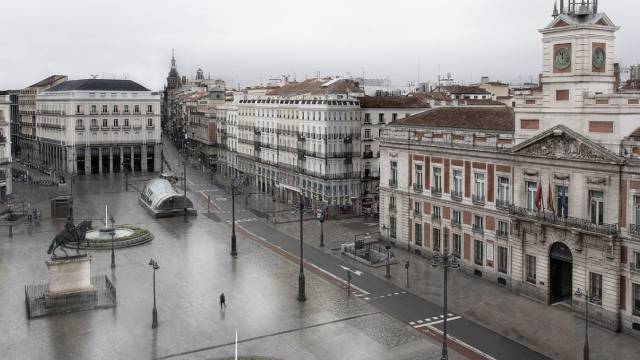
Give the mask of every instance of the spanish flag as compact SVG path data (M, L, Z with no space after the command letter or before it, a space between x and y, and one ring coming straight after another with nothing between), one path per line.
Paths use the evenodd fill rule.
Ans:
M552 191L551 184L549 184L547 200L547 209L550 210L555 216L555 211L553 202L553 195Z

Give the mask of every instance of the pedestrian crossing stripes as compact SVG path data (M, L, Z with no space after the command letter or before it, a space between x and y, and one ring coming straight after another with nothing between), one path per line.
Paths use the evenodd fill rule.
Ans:
M444 315L439 315L427 318L409 322L410 325L417 329L423 327L428 327L439 324L444 322ZM457 316L451 313L447 314L447 321L452 321L462 318L459 316Z
M378 296L376 296L364 297L364 300L368 301L373 300L390 297L400 295L408 293L406 291L402 291L400 292L395 292Z

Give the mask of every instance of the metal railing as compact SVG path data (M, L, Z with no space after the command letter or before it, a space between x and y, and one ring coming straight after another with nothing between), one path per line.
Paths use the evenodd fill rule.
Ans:
M462 226L461 222L456 220L452 219L451 224L452 227L457 228L461 228Z
M640 225L636 224L630 224L629 228L629 232L631 235L640 236Z
M440 187L436 187L432 186L431 189L431 194L432 196L441 197L442 195L442 188Z
M362 158L364 159L368 159L373 158L373 152L371 151L367 151L363 152Z
M398 184L396 180L391 179L390 178L388 183L390 188L397 188L398 186Z
M414 183L413 186L413 191L415 192L419 192L419 193L423 192L424 189L423 188L422 184Z
M455 201L462 201L463 195L461 191L455 191L455 190L451 192L451 199Z
M432 214L431 219L433 223L440 223L441 221L441 217L440 215Z
M571 217L561 217L557 216L552 212L544 210L539 211L515 206L510 206L509 211L511 215L527 219L548 223L554 225L567 227L588 232L614 236L618 234L618 224L594 224L588 220Z
M509 209L511 205L509 201L509 200L496 199L496 201L495 203L497 208L502 209Z
M477 224L473 224L472 229L473 232L479 234L484 234L484 227Z
M473 194L472 197L472 202L477 205L485 205L485 196L483 195L479 195Z
M632 273L636 273L640 274L640 263L630 263L629 266L629 268Z
M501 239L505 239L508 238L508 232L504 231L502 231L498 229L497 231L496 229L496 237Z

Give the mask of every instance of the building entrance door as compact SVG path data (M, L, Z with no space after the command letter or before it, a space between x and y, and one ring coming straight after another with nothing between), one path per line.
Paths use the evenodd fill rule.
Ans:
M571 303L572 295L572 270L573 266L572 261L572 255L570 250L564 243L554 243L550 250L550 303L552 304L560 302Z

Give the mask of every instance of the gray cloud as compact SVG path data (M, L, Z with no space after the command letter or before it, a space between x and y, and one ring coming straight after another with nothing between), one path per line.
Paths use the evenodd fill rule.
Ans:
M38 1L1 1L0 10L4 32L0 39L0 88L22 88L53 73L66 74L73 78L83 78L96 73L108 78L126 76L154 89L162 88L169 68L170 49L175 48L180 73L189 76L200 66L208 73L234 84L254 84L280 74L292 74L301 79L319 72L324 75L344 75L390 78L398 84L416 80L420 61L420 80L436 79L439 66L443 73L450 72L461 81L476 81L482 75L513 82L535 78L541 67L541 46L539 30L551 20L552 0L350 0L270 0L205 1L127 0L94 1L78 0ZM600 7L622 28L618 34L617 60L628 65L640 62L637 15L640 11L638 0L602 0Z

